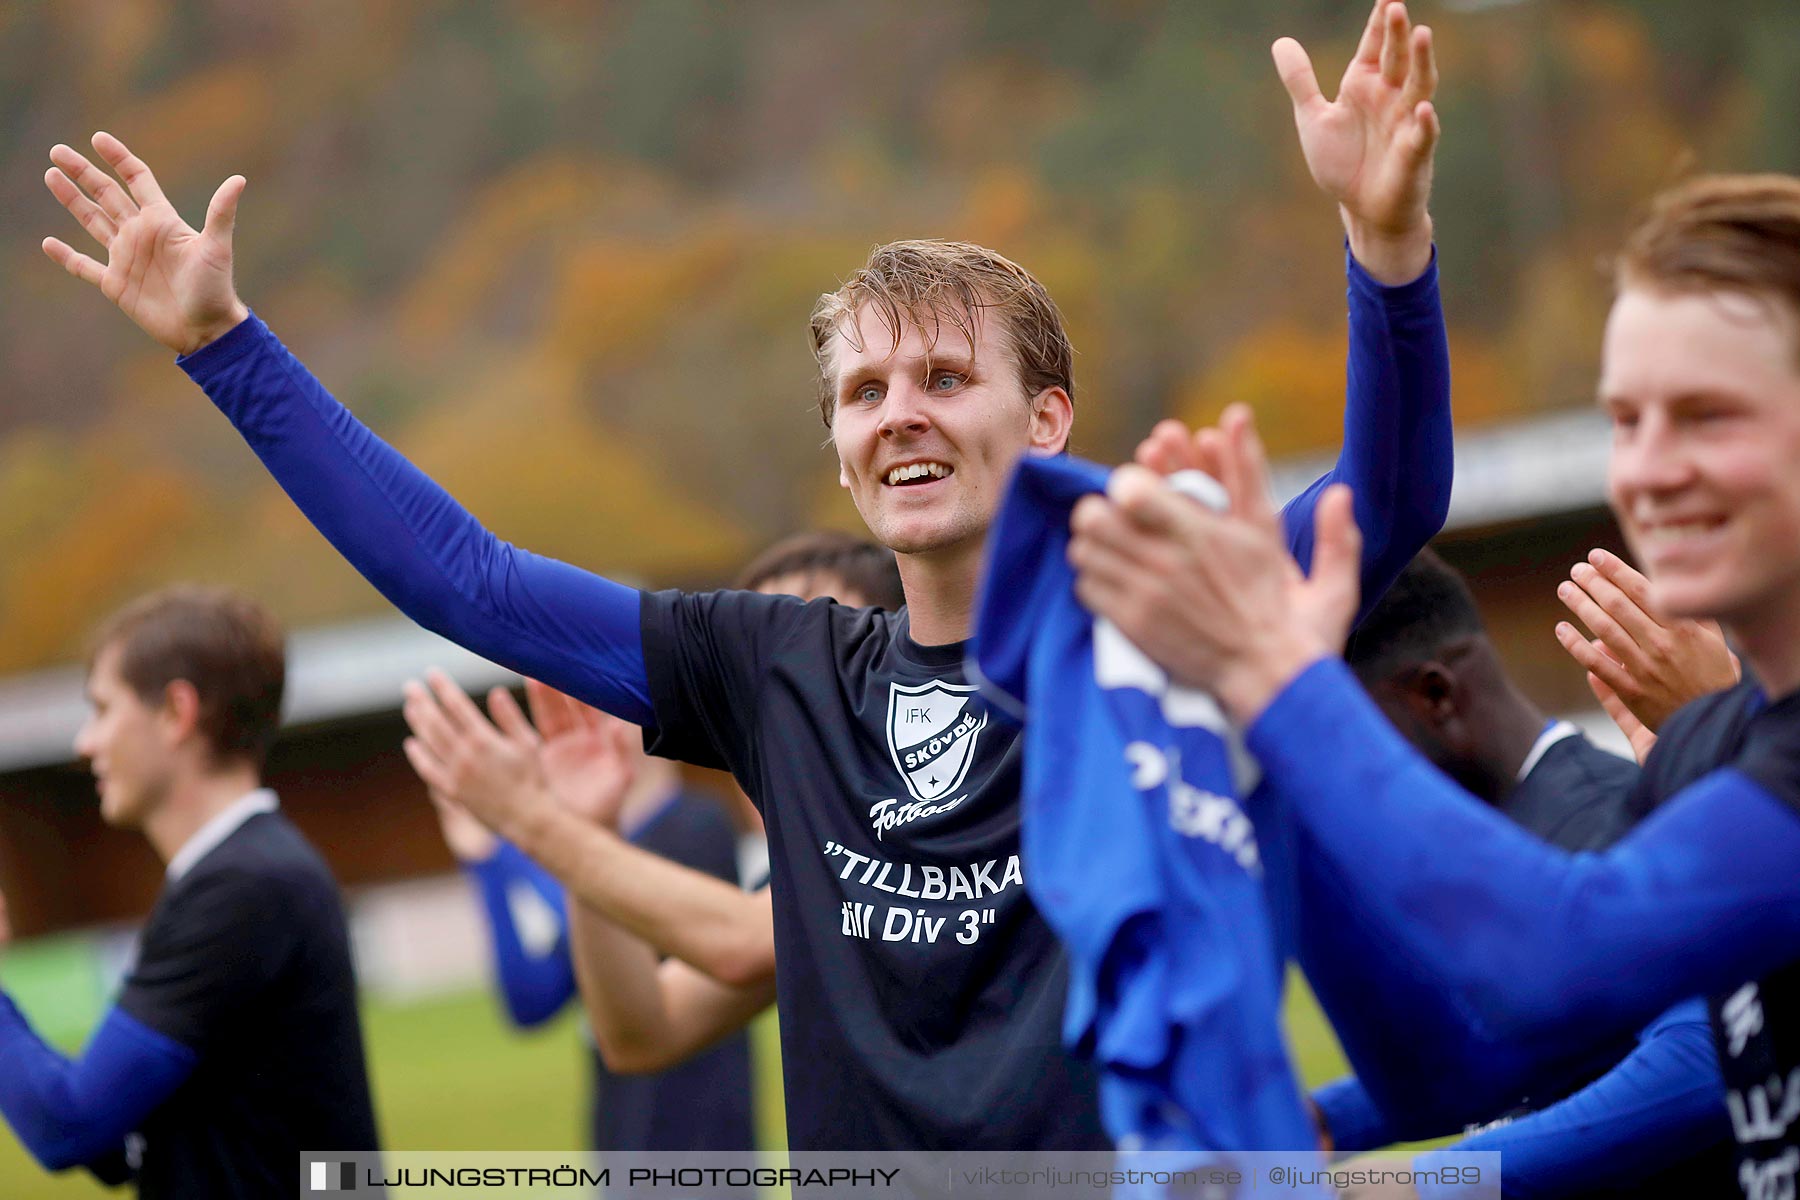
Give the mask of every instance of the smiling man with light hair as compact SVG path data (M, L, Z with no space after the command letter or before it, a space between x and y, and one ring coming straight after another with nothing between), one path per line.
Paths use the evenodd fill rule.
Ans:
M1609 501L1650 580L1649 603L1663 618L1717 619L1742 657L1743 681L1684 706L1662 725L1628 808L1649 817L1605 853L1571 856L1536 840L1470 798L1399 739L1338 659L1356 592L1348 573L1296 580L1281 545L1264 530L1252 468L1227 517L1176 504L1143 475L1121 484L1117 504L1097 500L1076 513L1075 558L1089 606L1115 621L1180 682L1216 691L1299 828L1303 879L1332 899L1331 919L1313 923L1301 958L1353 1064L1383 1109L1458 1119L1563 1078L1606 1038L1623 1035L1675 1001L1705 995L1725 1085L1717 1100L1737 1141L1735 1183L1748 1200L1793 1195L1800 1175L1800 590L1800 178L1770 175L1701 177L1663 193L1625 242L1602 350L1599 402L1613 424ZM1142 570L1147 555L1179 567Z

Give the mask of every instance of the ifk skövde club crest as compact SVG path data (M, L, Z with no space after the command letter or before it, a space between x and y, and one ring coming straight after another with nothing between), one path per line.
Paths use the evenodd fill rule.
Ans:
M973 760L977 738L989 719L986 711L971 703L976 687L933 680L920 686L891 683L886 731L891 756L911 795L919 801L935 801L961 785Z

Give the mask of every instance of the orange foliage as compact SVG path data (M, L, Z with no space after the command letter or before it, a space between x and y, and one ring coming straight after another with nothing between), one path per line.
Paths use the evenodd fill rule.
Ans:
M265 137L276 107L273 80L263 64L241 60L217 65L188 76L161 93L134 104L128 128L118 130L140 157L153 165L160 178L168 182L192 177L200 164L246 160ZM190 214L197 225L204 214Z
M164 33L172 9L169 0L142 0L138 3L115 0L80 0L47 6L52 17L57 20L63 41L81 47L81 53L75 56L78 84L91 112L104 112L113 108L137 62Z
M36 541L51 534L95 483L85 472L70 468L71 447L67 440L43 429L26 429L0 443L0 564L17 562Z
M560 263L544 351L572 363L602 365L612 368L628 366L641 354L655 350L658 334L680 322L682 303L730 268L747 244L746 236L735 229L723 228L705 232L690 229L679 241L658 242L613 238L583 242Z
M492 285L532 241L564 228L582 212L592 209L609 185L610 177L597 163L566 157L536 158L486 184L469 205L466 213L427 260L425 270L413 281L398 305L398 331L402 337L422 344L455 338Z
M1613 88L1645 89L1653 81L1657 66L1655 52L1642 25L1619 10L1598 6L1570 6L1561 14L1559 37L1568 61L1582 65L1585 74L1601 86Z
M1033 174L1016 167L1001 165L985 169L976 177L965 203L961 237L987 245L1002 245L1019 240L1032 224L1041 217L1041 190L1039 182Z
M88 493L88 499L53 536L41 541L34 553L6 564L4 581L0 585L0 622L9 632L0 645L0 670L18 669L39 660L45 648L55 648L67 656L76 653L87 628L98 614L129 595L158 551L182 537L195 509L194 496L185 479L168 471L146 466L115 474Z
M350 189L424 225L383 267L417 263L391 300L387 280L343 267L362 235L339 180L308 176L252 196L242 247L277 257L256 298L299 352L331 377L373 388L386 429L509 538L601 569L690 580L728 568L758 536L791 519L861 529L818 440L802 323L809 303L891 236L960 236L994 245L1032 268L1059 300L1078 348L1078 448L1097 459L1127 453L1150 413L1210 421L1232 399L1253 403L1276 453L1331 449L1340 439L1345 351L1339 230L1294 148L1289 110L1261 59L1278 16L1247 5L1240 20L1171 20L1205 6L1141 0L1095 23L1040 21L1049 53L974 36L898 39L854 4L808 10L804 39L759 34L719 48L715 86L674 87L660 64L637 82L599 67L620 46L654 47L653 0L608 7L600 20L579 2L176 5L169 0L62 0L0 7L0 32L48 30L52 61L15 63L54 120L69 119L67 89L87 119L124 135L172 187L204 196L224 168L352 164L367 176ZM1446 129L1439 196L1452 315L1456 415L1465 427L1589 398L1606 289L1592 265L1691 145L1719 169L1794 164L1756 161L1785 100L1747 61L1735 80L1703 48L1688 62L1652 5L1536 3L1439 22ZM132 588L225 567L296 620L348 617L377 605L159 352L81 327L94 317L25 241L4 255L19 366L34 388L56 388L58 357L92 353L79 385L38 406L83 434L9 431L0 446L0 666L44 662ZM1147 81L1159 70L1196 73L1242 52L1260 63L1242 79L1222 71L1205 104L1177 113ZM1115 145L1108 128L1253 156L1220 176ZM609 119L662 104L681 147L727 139L699 159L614 136ZM1354 22L1308 44L1330 87L1352 41ZM614 408L632 444L587 415L596 387L631 389ZM1478 238L1507 238L1476 287L1457 274ZM815 96L793 82L836 59L857 64ZM432 101L460 88L478 121L445 120ZM1783 17L1720 17L1719 29L1783 31ZM42 169L42 146L13 146L20 179ZM1673 69L1706 93L1677 99L1662 74ZM829 120L784 120L789 105L829 106ZM1026 0L996 0L992 13L1033 20ZM973 9L942 25L973 34L984 22ZM880 80L859 58L880 33ZM458 75L456 64L491 56L495 71ZM446 91L401 99L418 79Z
M1321 332L1286 323L1277 323L1258 330L1234 344L1214 366L1182 393L1176 416L1191 426L1214 423L1227 404L1240 401L1252 406L1265 442L1273 453L1290 453L1334 447L1341 437L1346 347L1342 331Z
M1519 308L1505 338L1506 354L1515 367L1519 390L1512 400L1515 410L1529 411L1558 406L1591 404L1596 380L1598 350L1610 301L1608 280L1597 267L1597 256L1547 251L1534 256L1521 270L1521 292L1530 300Z
M401 438L403 450L499 534L540 553L551 554L608 574L627 572L656 579L691 578L703 573L722 573L748 550L751 538L732 519L699 503L680 482L663 476L650 457L581 413L573 373L542 355L501 358L474 373Z

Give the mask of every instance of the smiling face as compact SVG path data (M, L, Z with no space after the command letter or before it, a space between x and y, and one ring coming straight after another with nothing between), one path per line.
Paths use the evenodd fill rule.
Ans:
M1800 620L1800 322L1789 307L1766 298L1731 292L1673 292L1649 286L1627 286L1615 304L1606 330L1600 401L1612 419L1614 436L1609 475L1610 500L1633 549L1651 579L1654 602L1670 616L1717 618L1742 631Z
M1064 448L1072 418L1072 403L1060 386L1028 394L999 319L971 313L968 324L976 333L972 347L948 319L934 332L905 323L898 344L878 316L865 306L854 313L854 342L840 333L831 339L827 360L834 396L831 425L841 479L876 540L901 554L915 555L978 546L993 518L1012 467L1026 452L1055 453Z
M178 732L166 707L147 704L119 674L120 648L115 644L104 647L96 657L86 685L91 712L75 739L75 753L88 761L100 797L102 818L114 827L139 830L167 796L177 767L173 741Z

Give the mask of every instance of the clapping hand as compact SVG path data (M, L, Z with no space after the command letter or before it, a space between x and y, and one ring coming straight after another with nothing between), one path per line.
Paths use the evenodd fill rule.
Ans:
M403 716L413 734L402 745L407 758L429 790L461 808L507 840L517 842L520 826L557 804L540 760L541 738L505 688L492 688L488 698L490 718L443 671L429 671L424 684L411 680L404 688Z
M1598 548L1571 569L1571 578L1558 586L1558 598L1595 636L1587 639L1569 622L1558 623L1555 635L1568 653L1586 670L1589 687L1608 714L1627 736L1639 761L1643 760L1661 727L1673 712L1693 699L1734 685L1742 674L1717 622L1669 618L1658 614L1651 603L1649 580L1617 556Z
M1072 513L1069 558L1077 573L1076 595L1091 612L1113 621L1130 640L1181 684L1213 692L1236 720L1247 724L1306 664L1341 650L1359 597L1360 544L1347 487L1328 488L1317 506L1315 549L1310 577L1302 577L1289 552L1268 488L1264 455L1248 408L1234 404L1215 433L1168 448L1183 464L1204 466L1222 483L1230 501L1228 512L1217 513L1170 489L1155 470L1132 464L1115 471L1105 497L1085 496Z
M533 721L541 738L540 763L551 788L566 807L581 817L617 831L622 810L643 758L640 729L621 719L610 715L535 680L527 680L526 692Z

